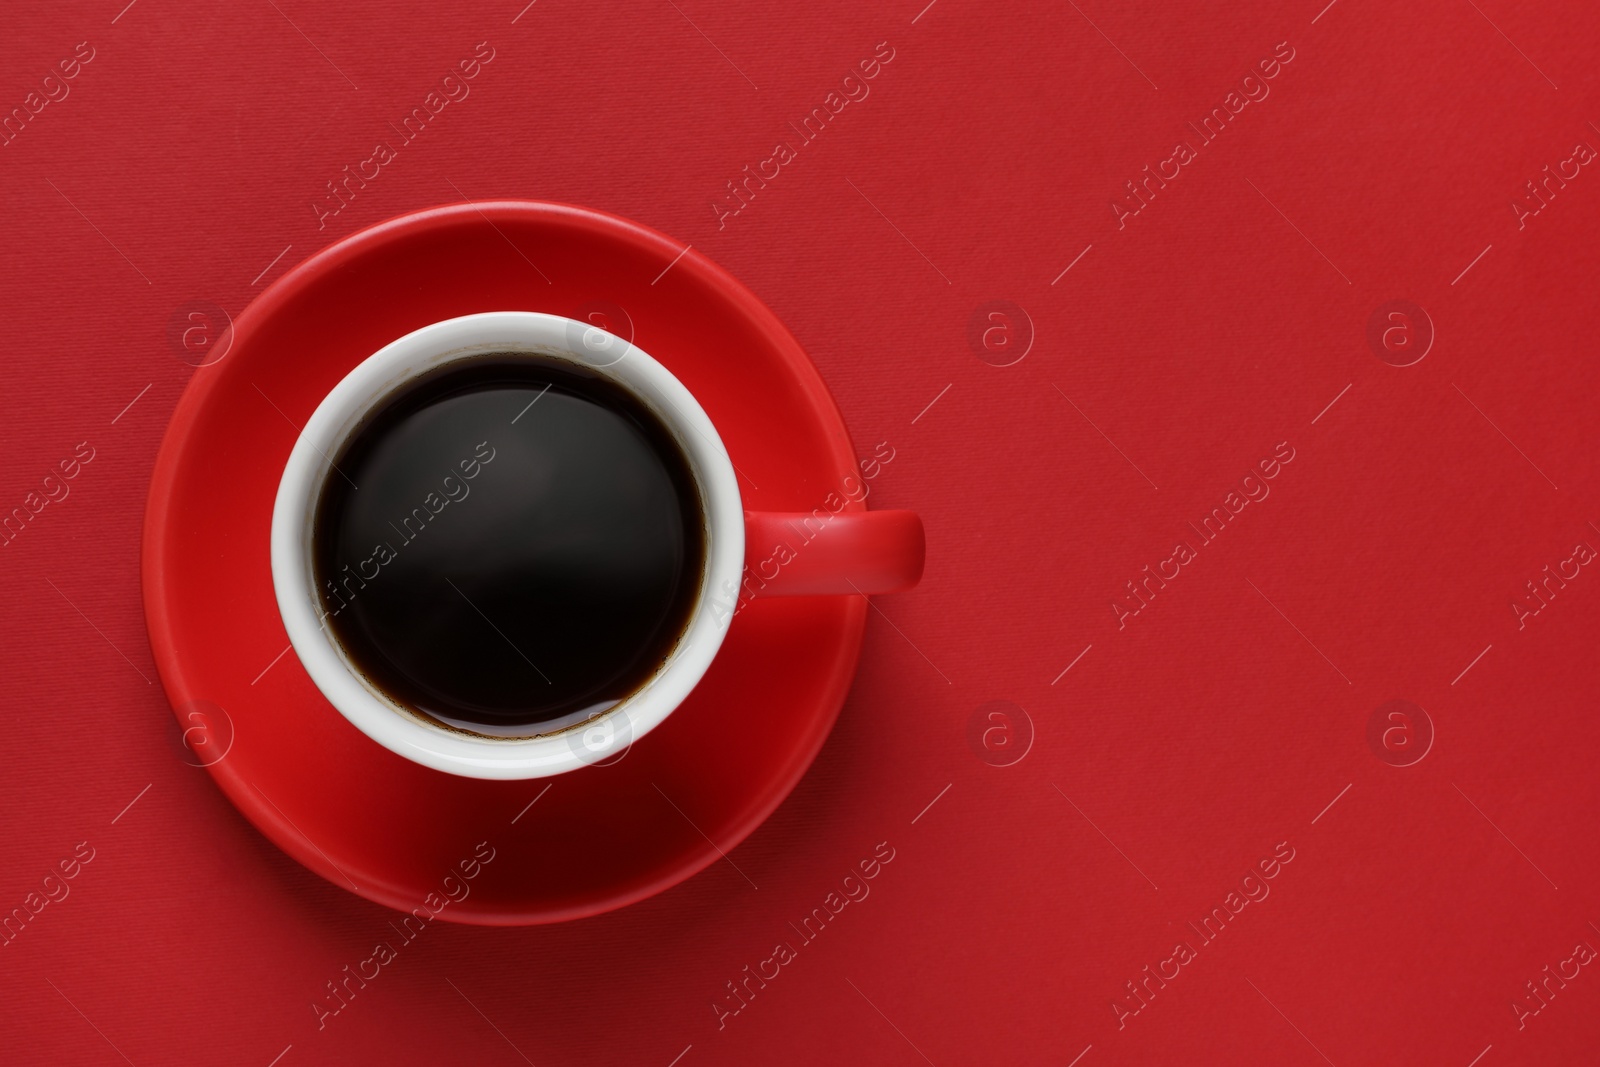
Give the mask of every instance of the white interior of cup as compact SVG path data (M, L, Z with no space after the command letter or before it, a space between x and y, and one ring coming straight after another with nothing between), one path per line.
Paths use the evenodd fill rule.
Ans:
M466 316L432 324L394 341L360 363L324 398L298 437L280 480L271 527L271 563L276 598L293 650L320 691L359 730L393 752L434 769L479 779L519 779L549 776L611 758L666 719L705 673L723 640L742 572L744 552L743 510L733 466L712 423L690 392L663 366L632 344L589 324L542 313L502 312ZM322 488L346 440L370 415L414 379L443 365L494 353L526 353L530 358L565 361L602 375L629 390L661 420L686 456L698 490L705 528L705 561L689 624L661 667L638 689L598 717L558 731L527 738L491 738L456 731L425 718L388 695L358 670L322 621L312 564L313 519Z

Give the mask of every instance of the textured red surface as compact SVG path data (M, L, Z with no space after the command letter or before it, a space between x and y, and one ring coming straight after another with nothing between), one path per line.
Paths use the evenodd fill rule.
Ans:
M1593 437L1597 188L1573 146L1596 146L1597 16L1588 6L1473 2L1195 5L820 5L744 14L703 3L353 6L137 3L8 8L0 109L24 108L0 148L6 312L0 507L38 510L0 549L8 607L0 624L8 729L0 906L29 916L0 940L5 1063L673 1063L1277 1063L1580 1064L1594 1061L1600 1026L1600 978L1580 962L1600 940L1594 654L1600 592L1581 558L1600 543ZM137 573L144 496L162 429L192 371L168 341L174 313L204 300L236 314L268 281L333 239L414 207L495 196L589 203L673 234L729 269L778 312L824 372L863 458L890 443L871 503L920 511L929 531L925 581L870 613L860 675L831 738L790 799L740 847L724 862L660 896L598 919L512 931L431 924L319 1031L312 1004L391 933L392 914L310 874L262 838L180 754L144 632ZM1436 337L1414 365L1367 339L1373 313L1400 299L1424 309ZM494 56L410 142L396 128L481 41ZM1212 542L1191 530L1283 442L1294 452ZM1112 201L1183 139L1193 156L1121 228ZM1194 554L1121 629L1112 602L1183 540ZM398 147L336 214L325 184L371 160L380 138ZM1391 700L1426 708L1433 747L1403 767L1424 723L1385 737ZM746 165L777 174L719 228L717 204ZM794 955L738 1008L725 984L764 967L782 941ZM1213 942L1191 929L1239 888L1238 909ZM789 924L857 892L812 942ZM1242 80L1283 41L1294 56L1264 83ZM1189 129L1240 91L1212 142ZM813 140L796 130L814 107L829 117Z

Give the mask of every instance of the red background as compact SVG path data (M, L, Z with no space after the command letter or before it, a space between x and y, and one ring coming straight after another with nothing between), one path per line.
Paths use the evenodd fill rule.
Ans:
M1512 200L1581 141L1595 147L1597 14L1587 6L1476 2L1178 5L912 3L872 10L838 1L741 14L706 3L390 5L111 3L8 9L0 106L9 112L82 40L95 58L0 151L6 231L2 507L17 507L85 439L96 458L1 554L0 666L8 726L0 911L17 906L84 840L95 858L0 954L6 1063L649 1063L1286 1063L1592 1063L1600 1033L1600 979L1586 967L1520 1028L1512 1002L1583 940L1600 948L1594 702L1600 582L1585 569L1520 630L1512 599L1581 541L1600 548L1592 431L1598 178L1586 167L1520 228ZM293 262L373 221L464 195L576 201L632 217L692 244L749 284L792 328L831 384L862 456L886 440L896 456L873 483L873 505L917 508L929 527L928 574L918 591L877 601L855 690L816 766L765 826L721 863L652 900L597 919L527 930L436 926L319 1033L310 1004L342 966L368 955L393 914L309 874L262 839L177 752L144 632L137 567L145 489L166 418L191 373L166 338L174 310L202 299L236 312ZM483 40L496 58L417 141L321 230L311 202ZM1121 630L1110 603L1283 440L1296 451L1270 488ZM1109 202L1285 40L1295 59L1122 230ZM711 203L885 40L895 57L800 156L720 230ZM895 860L720 1031L714 1001L885 840ZM1368 318L1395 298L1424 307L1438 336L1421 363L1391 367L1367 343ZM1366 740L1373 710L1395 698L1424 707L1437 737L1421 763L1392 767ZM1000 299L1024 308L1035 338L1021 362L993 367L968 340L974 310ZM1020 763L995 767L968 738L974 710L1000 699L1024 708L1035 739ZM1187 930L1282 841L1295 856L1210 946ZM1183 938L1199 955L1121 1027L1112 1001Z

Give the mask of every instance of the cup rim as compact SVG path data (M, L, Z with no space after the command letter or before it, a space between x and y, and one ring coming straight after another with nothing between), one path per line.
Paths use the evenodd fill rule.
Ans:
M709 417L689 390L664 366L636 346L589 323L540 312L502 311L461 316L429 324L388 343L349 371L320 402L296 440L281 477L271 516L271 570L277 606L295 653L323 696L362 733L396 754L433 769L474 778L510 780L553 776L612 757L664 721L698 683L720 648L731 612L722 593L737 589L744 557L743 507L732 462ZM612 708L587 721L532 738L495 738L456 731L418 716L361 675L319 619L311 553L312 519L334 455L368 415L416 377L449 363L505 351L564 361L621 385L654 412L684 452L700 496L706 551L691 620L663 664L646 682Z

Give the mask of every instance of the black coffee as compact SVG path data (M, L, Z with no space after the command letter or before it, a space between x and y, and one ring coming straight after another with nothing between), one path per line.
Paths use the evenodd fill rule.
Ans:
M398 391L351 436L325 481L313 528L313 562L328 627L358 670L393 699L450 728L493 736L532 736L583 721L611 707L650 679L687 627L704 567L705 536L699 497L686 458L659 419L630 394L597 376L557 362L501 355L446 366Z

